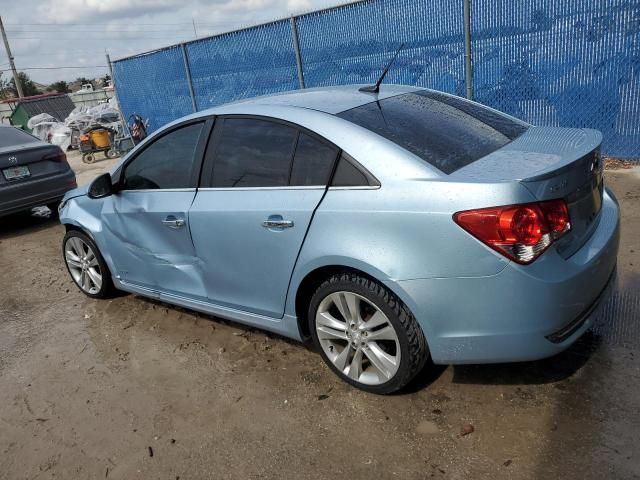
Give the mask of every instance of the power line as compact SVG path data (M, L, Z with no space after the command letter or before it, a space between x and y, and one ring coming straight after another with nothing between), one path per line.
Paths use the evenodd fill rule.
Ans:
M108 65L86 65L84 66L68 66L46 67L21 67L17 69L21 71L24 70L48 70L69 69L73 69L96 68L108 68Z
M105 28L109 27L103 22L101 23L70 23L66 24L60 23L5 23L5 25L18 26L54 26L58 27L81 26L97 26ZM192 26L192 20L187 22L171 23L136 23L136 26L171 26L186 25L190 27ZM204 25L226 25L234 22L223 21L225 22L197 22L197 26Z
M122 32L129 33L138 33L140 30L127 29L113 30L109 29L104 31L88 30L73 30L61 29L59 30L6 30L7 33L58 33L62 32L67 33L122 33ZM183 29L177 30L144 30L143 33L173 33L187 30L187 28ZM188 30L192 30L189 27Z
M151 40L165 40L168 38L165 36L154 37L144 36L135 36L127 37L123 38L122 36L108 37L83 37L81 38L77 37L73 38L69 37L67 38L55 38L33 37L18 37L12 36L12 40L42 40L47 42L54 41L63 41L67 42L72 41L94 41L117 40L125 39L126 40L134 40L138 39ZM182 34L182 36L188 36L190 39L192 35L188 33Z

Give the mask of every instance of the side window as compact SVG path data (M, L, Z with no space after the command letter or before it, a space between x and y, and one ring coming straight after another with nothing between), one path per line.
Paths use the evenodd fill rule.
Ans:
M195 161L198 142L204 123L200 122L177 129L155 140L131 161L125 168L123 175L123 188L130 190L187 188L194 187L192 180L192 173Z
M218 188L241 187L275 187L288 185L290 165L297 136L297 129L281 124L265 120L236 118L225 118L219 128L212 178L208 185Z
M342 154L335 172L331 186L373 186L377 184L374 178L371 177L363 172L352 163L345 154Z
M300 133L297 145L292 168L290 181L290 185L295 186L326 186L328 182L338 152L335 148L316 139L304 133Z

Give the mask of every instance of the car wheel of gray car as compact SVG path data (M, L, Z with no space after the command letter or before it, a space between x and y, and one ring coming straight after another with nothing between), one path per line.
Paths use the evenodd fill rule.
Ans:
M352 273L340 273L332 276L318 287L312 298L309 310L310 331L316 346L329 367L347 382L363 390L380 394L390 393L400 389L410 382L422 368L429 356L427 344L422 330L408 308L389 290L369 278Z
M51 217L53 218L57 218L59 213L58 210L59 204L60 206L60 201L56 201L58 202L55 202L47 204L47 206L49 209L51 213Z
M95 298L108 298L113 294L114 288L109 270L95 244L88 236L81 232L74 230L70 230L65 236L63 242L63 254L66 266L72 278L81 291L90 297Z

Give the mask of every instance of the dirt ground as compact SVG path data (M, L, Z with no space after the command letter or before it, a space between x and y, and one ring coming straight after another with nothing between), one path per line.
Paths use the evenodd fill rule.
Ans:
M640 287L640 167L628 170L607 171L606 178L622 205L623 227L617 290L599 312L599 323L573 347L555 358L522 364L436 368L425 371L405 393L384 397L366 394L344 384L324 366L319 356L301 345L228 322L127 294L110 301L94 301L81 294L68 276L61 257L62 226L45 216L19 215L1 219L0 230L0 479L321 479L330 478L469 479L614 479L640 478ZM114 163L102 161L87 168L76 156L70 159L82 184Z

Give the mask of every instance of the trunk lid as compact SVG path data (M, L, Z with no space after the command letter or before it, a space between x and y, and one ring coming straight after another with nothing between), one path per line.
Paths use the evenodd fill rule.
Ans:
M25 166L42 160L42 157L48 154L57 152L58 147L42 142L36 142L22 145L14 145L0 148L0 169L2 169L17 166Z
M568 205L571 225L571 231L556 242L557 250L564 258L568 258L585 243L597 225L603 197L603 165L600 155L601 133L595 130L548 127L533 127L506 146L454 173L450 177L462 180L484 182L500 182L517 181L530 191L537 200L565 199Z
M19 182L27 182L33 179L64 173L70 168L67 160L53 159L44 159L44 157L51 156L55 157L58 154L64 154L59 147L44 142L36 141L30 143L0 147L0 186L12 184ZM28 175L17 178L8 177L8 172L17 167L26 167Z

